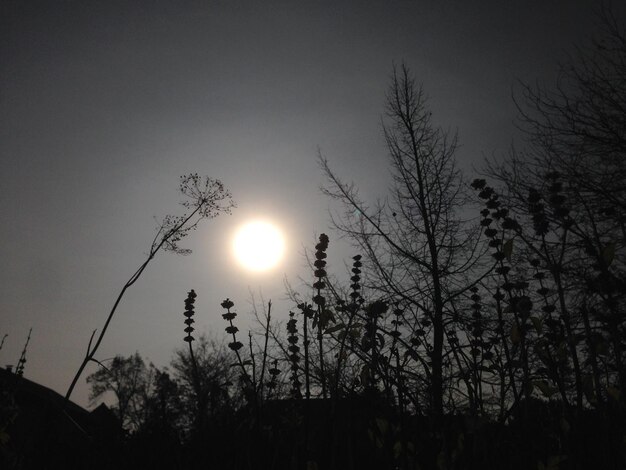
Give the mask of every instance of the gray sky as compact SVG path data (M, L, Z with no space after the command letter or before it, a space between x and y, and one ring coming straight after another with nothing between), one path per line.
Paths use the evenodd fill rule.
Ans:
M119 289L143 260L154 232L154 217L176 212L178 176L193 171L223 180L239 206L232 214L205 223L186 243L195 252L188 257L160 254L122 303L97 357L101 359L137 351L158 365L167 365L174 349L183 346L183 301L191 287L198 293L196 318L198 330L221 334L224 327L219 304L227 296L235 301L242 330L249 322L249 287L276 301L276 315L284 317L291 305L282 301L284 275L295 281L303 272L302 245L312 247L318 234L328 229L327 202L317 189L323 181L316 162L318 147L342 177L357 182L366 198L383 197L387 183L386 153L379 125L392 64L404 61L426 89L436 122L458 130L461 145L457 156L464 169L479 164L485 155L502 155L516 137L511 92L517 80L550 82L574 44L583 44L593 31L597 1L429 1L177 1L3 0L0 4L0 212L3 222L0 238L0 335L10 334L0 354L0 365L16 364L29 328L34 327L24 376L64 393L82 358L91 330L101 327ZM287 260L269 274L251 276L236 266L228 247L236 226L253 217L269 217L284 230L289 241ZM329 264L339 269L352 253L330 235ZM72 398L80 404L88 404L84 377Z

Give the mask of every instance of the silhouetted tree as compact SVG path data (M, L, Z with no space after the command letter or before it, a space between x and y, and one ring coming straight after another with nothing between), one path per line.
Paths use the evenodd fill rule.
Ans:
M139 430L147 433L160 435L178 439L183 429L184 421L183 407L180 392L180 385L172 378L167 370L159 370L150 365L153 369L152 374L152 385L145 390L146 394L143 401L144 409L143 418L143 422Z
M147 400L153 380L153 371L147 367L139 353L135 354L126 358L122 356L115 356L107 366L103 366L86 378L91 387L90 398L92 402L111 392L115 398L115 402L111 407L117 416L124 429L131 431L137 429L143 424L146 410Z
M171 364L183 410L185 414L186 429L192 431L197 423L207 423L215 427L224 417L238 408L241 404L243 399L236 385L238 375L232 365L233 361L230 357L229 351L219 343L202 335L196 340L194 348L194 359L197 366L197 376L195 371L194 364L188 348L177 350ZM203 415L201 420L199 414Z
M466 202L463 180L454 158L457 147L457 136L434 125L423 88L417 85L406 67L394 70L387 98L387 110L383 128L390 159L392 182L389 199L371 208L361 199L354 185L343 182L331 169L326 159L321 158L321 165L329 183L323 192L341 203L345 209L341 216L333 218L334 225L343 234L351 239L364 256L365 272L363 285L387 302L402 303L411 321L405 323L416 346L413 356L426 376L430 412L439 416L444 412L445 329L454 316L455 304L471 285L466 278L477 261L477 238L474 232L464 221L460 213ZM374 351L379 337L375 334L371 338Z
M538 317L552 331L548 342L554 347L563 340L568 352L565 364L571 366L574 380L573 400L580 410L584 399L595 406L618 394L617 390L626 390L625 327L623 312L626 300L626 129L626 35L610 10L603 10L601 35L586 48L582 48L562 67L556 85L549 87L524 85L517 103L521 118L520 127L525 132L527 145L523 151L513 151L505 161L489 162L488 175L501 183L500 198L519 224L514 234L520 259L535 260L543 283L540 298L550 311ZM561 389L567 386L567 375L564 371L549 378ZM562 398L567 402L568 392L563 391Z

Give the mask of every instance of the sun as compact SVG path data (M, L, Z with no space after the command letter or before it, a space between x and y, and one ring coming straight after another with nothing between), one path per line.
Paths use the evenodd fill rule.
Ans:
M266 271L276 266L282 258L285 250L285 243L284 238L280 230L274 225L268 222L262 221L253 221L245 224L238 229L234 238L233 245L233 251L236 258L240 265L249 270L257 272Z

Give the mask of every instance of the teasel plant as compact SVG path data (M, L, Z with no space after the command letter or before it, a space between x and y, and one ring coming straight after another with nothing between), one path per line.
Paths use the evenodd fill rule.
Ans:
M303 302L297 305L301 312L303 317L303 338L304 360L305 391L305 398L310 400L310 358L309 349L310 341L308 337L308 320L313 318L314 314L314 311L311 305L305 302Z
M185 318L184 322L186 326L184 330L187 334L183 340L188 343L190 357L194 375L194 381L199 392L198 374L197 363L193 351L192 343L195 339L192 335L194 329L193 324L195 321L193 318L195 314L194 305L197 295L192 288L188 293L187 297L185 300L185 307L184 314Z
M334 395L339 392L341 377L342 366L348 357L348 349L353 350L353 344L345 344L349 341L353 341L354 337L358 334L358 328L354 328L358 312L363 300L361 293L361 264L362 255L353 256L352 272L349 298L351 299L348 304L338 299L338 310L340 313L347 314L347 322L336 325L329 331L335 330L336 331L341 330L339 334L339 352L338 352L334 383L335 388Z
M233 321L236 317L237 313L231 310L234 306L234 302L228 298L221 303L222 308L226 309L226 313L222 314L223 319L227 321L230 325L225 328L226 333L232 336L232 341L228 343L228 347L235 352L237 358L237 362L242 372L241 376L248 391L247 395L253 395L256 403L256 393L257 395L256 385L246 368L246 362L242 358L240 351L243 347L243 343L237 340L237 332L240 330L234 325ZM248 396L248 400L252 397Z
M205 421L205 411L206 399L205 395L202 391L202 385L197 363L194 353L192 344L195 339L192 335L194 331L193 325L195 321L193 317L195 314L194 305L197 295L192 288L188 293L184 303L185 309L183 314L185 318L184 322L186 326L184 332L187 334L183 340L188 343L189 353L192 368L193 380L193 385L196 396L197 404L196 427L198 431L203 432Z
M488 227L484 232L491 240L488 245L497 249L493 255L498 265L494 271L505 281L499 285L495 296L499 315L502 301L506 299L508 304L504 311L513 313L514 322L510 337L513 350L519 346L521 364L524 377L522 390L516 398L516 403L522 394L528 397L535 388L548 398L558 391L566 406L568 402L564 379L570 360L573 369L577 408L582 407L583 385L578 344L582 335L577 335L566 300L566 287L562 277L569 235L575 223L570 216L558 172L549 172L544 177L544 184L541 188L527 187L527 196L521 198L525 205L516 209L529 219L530 230L522 230L521 226L508 215L508 210L502 207L494 190L488 186L484 180L475 180L472 186L480 191L479 198L486 200L487 206L482 212L485 218L481 224ZM523 255L534 271L531 279L512 281L510 264L514 238L518 240L527 254ZM530 374L528 338L534 331L537 336L534 350L541 363L537 373ZM569 358L558 359L559 354L550 350L564 344L569 354ZM540 309L531 315L534 306L530 296L535 291ZM503 242L506 231L513 234L507 242ZM536 290L529 290L530 283L539 284ZM511 377L513 391L516 396L516 384ZM503 346L507 354L507 345L503 335ZM496 223L500 226L500 231L494 227Z
M487 321L482 314L483 306L482 299L477 286L472 286L469 290L471 294L469 297L471 316L465 323L467 327L466 336L469 341L469 356L463 353L462 349L456 347L451 349L456 360L467 390L467 396L471 413L483 412L483 396L482 389L484 380L483 375L494 369L484 364L492 364L493 352L491 352L492 344L485 336L485 332L488 328ZM505 377L501 376L501 390L504 390ZM462 365L460 357L464 360L466 367ZM459 342L455 335L456 343ZM500 340L496 336L496 341Z
M513 354L520 340L523 333L517 314L514 314L514 323L511 329L510 339L512 348L509 347L509 338L505 330L504 313L505 309L502 303L508 296L510 302L512 298L512 289L514 284L509 281L510 266L506 261L510 262L513 246L513 238L504 241L507 230L520 231L520 226L514 219L508 216L508 210L501 207L501 203L494 189L486 184L485 179L475 179L471 185L478 192L478 197L485 201L485 208L481 210L482 217L480 224L484 229L484 234L487 238L489 247L493 250L492 256L496 262L495 272L504 282L498 285L493 296L496 303L496 308L498 319L498 326L496 330L499 334L506 359L508 373L515 404L519 403L520 393L516 384ZM526 367L524 369L525 383L528 377L528 371ZM500 225L502 230L497 229L496 224ZM528 387L523 387L522 392L526 391ZM522 344L522 351L526 345ZM503 289L508 295L503 294Z
M17 376L23 376L25 364L27 362L26 357L27 350L30 340L33 328L31 327L30 329L24 346L17 364L15 372Z
M389 356L387 362L390 365L395 358L395 374L393 374L393 381L395 382L398 400L398 405L401 411L403 406L404 399L402 390L403 388L401 373L403 366L400 359L399 348L400 339L402 335L401 328L404 324L404 311L399 302L395 302L394 307L392 312L393 316L391 323L393 325L393 329L388 333L392 338L392 342L389 351ZM391 393L391 386L389 390Z
M534 269L533 277L539 284L537 291L542 303L541 310L543 314L539 317L531 317L539 338L535 347L535 353L545 368L545 376L556 385L556 389L546 380L538 380L533 383L542 393L548 399L558 391L562 401L566 406L566 410L569 406L567 393L561 372L564 365L553 352L551 346L559 343L559 338L564 337L564 328L559 318L553 315L556 310L553 300L550 296L550 290L547 286L547 276L541 268L541 261L537 258L532 258L529 263ZM590 350L590 358L596 371L594 350ZM599 390L597 379L594 386Z
M566 199L562 192L563 187L558 172L548 172L544 177L544 182L547 187L547 198L536 188L530 188L527 200L528 204L527 210L533 221L534 235L534 240L529 238L526 242L528 246L547 268L551 276L557 295L560 321L564 326L565 338L574 371L577 409L583 406L583 388L581 366L578 356L578 336L565 297L566 288L562 277L563 269L563 262L566 252L567 242L572 226L576 224L569 215L569 208L565 205ZM542 291L548 292L548 288L542 285L537 293L542 296Z
M314 265L315 267L314 274L317 279L313 286L317 293L313 298L313 302L315 303L317 312L313 322L313 329L317 328L317 336L319 352L319 362L322 393L323 398L327 398L325 367L323 344L323 332L329 322L330 312L326 307L326 299L322 292L326 287L325 281L327 274L325 268L327 264L325 260L327 256L326 251L328 249L329 239L327 235L323 233L319 236L319 241L316 245L315 260Z
M228 311L222 315L223 319L229 322L229 326L225 328L226 333L232 335L233 341L228 343L228 347L236 353L239 360L240 364L243 364L240 356L239 351L243 346L243 344L237 340L236 335L239 330L233 323L234 318L236 318L237 314L236 312L231 312L230 309L234 307L234 303L228 298L221 303L222 308L226 309ZM246 373L245 367L242 366L242 371Z
M301 387L301 383L299 379L300 359L301 361L300 348L298 345L299 337L297 327L297 320L293 311L289 312L289 319L287 323L287 331L288 333L287 340L289 344L288 349L288 357L290 365L290 374L291 390L290 392L293 398L302 398Z

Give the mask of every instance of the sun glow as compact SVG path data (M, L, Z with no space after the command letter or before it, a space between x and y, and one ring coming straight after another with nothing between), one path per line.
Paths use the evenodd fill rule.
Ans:
M251 271L259 272L268 270L276 266L282 258L285 248L285 243L283 235L277 227L270 223L263 221L254 221L245 224L237 230L233 243L233 252L238 262L245 268Z

